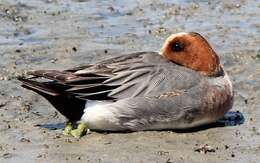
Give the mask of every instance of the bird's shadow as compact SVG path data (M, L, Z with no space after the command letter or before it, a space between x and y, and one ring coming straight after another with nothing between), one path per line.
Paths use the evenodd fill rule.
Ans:
M235 126L243 124L245 120L244 116L241 112L237 111L230 111L225 114L223 118L219 119L217 122L204 125L201 126L188 129L183 129L165 130L159 130L162 131L171 131L179 133L187 133L196 132L204 130L211 128L225 127L228 126ZM65 123L52 123L50 124L39 124L35 126L52 130L64 129L65 125ZM130 131L123 132L105 131L98 131L96 132L105 133L125 133Z
M40 124L34 125L41 128L45 128L51 130L57 130L64 129L65 125L65 123L52 123L48 124Z

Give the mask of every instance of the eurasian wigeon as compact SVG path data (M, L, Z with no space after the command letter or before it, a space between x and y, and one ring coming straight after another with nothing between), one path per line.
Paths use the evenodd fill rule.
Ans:
M206 40L198 33L191 32L174 34L167 38L164 44L159 52L140 52L107 59L99 62L62 71L50 70L42 70L32 71L27 74L32 76L28 78L22 77L18 79L22 82L22 86L35 92L43 96L63 115L69 120L65 128L64 133L78 137L82 136L86 128L95 130L118 131L131 131L150 130L173 129L185 129L209 123L215 122L225 114L233 106L233 90L232 85L227 74L220 63L218 56ZM77 129L73 129L72 123L79 123Z

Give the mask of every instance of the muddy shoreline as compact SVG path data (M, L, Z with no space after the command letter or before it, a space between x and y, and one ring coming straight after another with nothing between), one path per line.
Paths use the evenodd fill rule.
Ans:
M260 156L260 103L260 4L257 0L247 1L243 0L233 1L216 1L212 2L202 1L197 2L189 0L181 1L170 1L166 0L154 1L121 1L67 0L63 1L53 0L37 0L25 1L5 0L0 2L0 68L0 162L94 162L249 162L260 162ZM20 87L16 77L31 69L63 69L73 67L79 64L91 63L100 59L138 51L158 51L165 38L170 34L184 31L197 31L207 38L221 58L221 62L231 77L235 91L235 103L232 110L242 112L245 117L245 121L242 125L226 127L214 127L194 132L183 133L168 131L154 131L127 133L99 133L93 132L79 140L61 135L65 119L51 107L47 101L30 91L26 91Z

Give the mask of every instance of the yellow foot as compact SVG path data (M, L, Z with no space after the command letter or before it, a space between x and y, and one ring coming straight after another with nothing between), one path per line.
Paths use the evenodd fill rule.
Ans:
M67 121L64 129L63 134L64 135L68 136L72 135L70 134L73 128L72 122L68 121L68 123Z
M70 131L70 135L71 135L76 138L79 138L86 134L87 130L87 125L84 123L80 122L77 127L77 129L74 129Z

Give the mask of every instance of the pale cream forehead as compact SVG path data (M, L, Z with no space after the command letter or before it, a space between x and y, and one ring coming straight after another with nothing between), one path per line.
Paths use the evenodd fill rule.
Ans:
M175 37L180 36L187 35L189 33L185 32L179 32L181 33L172 34L171 36Z
M187 32L179 32L181 33L172 34L166 39L169 41L173 39L173 38L180 37L185 35L189 35L188 34Z

